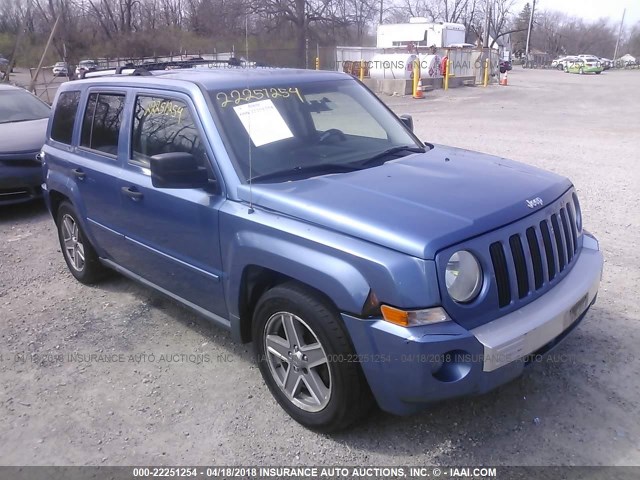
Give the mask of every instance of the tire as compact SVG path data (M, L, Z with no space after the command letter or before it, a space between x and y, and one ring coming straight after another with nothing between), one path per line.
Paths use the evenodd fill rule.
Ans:
M287 282L268 290L259 300L254 313L253 322L254 349L262 376L272 394L283 409L297 422L310 429L321 432L331 432L343 429L367 415L374 401L359 364L350 360L354 352L347 333L335 308L314 292L294 282Z
M579 74L582 75L584 74L584 72L583 68L580 68L579 70Z
M559 70L563 70L564 68L562 64L559 64L555 67Z
M602 73L601 71L596 71L595 73L598 75Z
M92 284L103 278L107 270L100 262L94 249L88 240L78 220L78 216L71 203L65 201L61 203L57 211L56 222L61 250L66 263L70 271L75 278L82 283L87 284Z

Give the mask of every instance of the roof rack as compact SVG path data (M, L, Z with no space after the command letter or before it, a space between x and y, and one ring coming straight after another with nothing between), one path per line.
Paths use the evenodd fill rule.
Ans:
M242 61L234 57L227 60L215 60L193 59L178 61L156 62L149 62L137 65L130 63L113 68L100 69L89 71L82 71L79 75L80 79L106 76L113 75L120 75L143 76L150 75L155 71L162 71L193 68L197 66L224 67L238 67L242 65Z

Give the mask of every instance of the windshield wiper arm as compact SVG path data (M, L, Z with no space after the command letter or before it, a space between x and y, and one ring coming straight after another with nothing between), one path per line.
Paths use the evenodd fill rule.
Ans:
M425 148L413 146L405 145L403 146L399 146L393 147L376 154L369 158L357 164L359 166L367 166L379 162L387 157L394 155L401 152L420 153L425 153Z
M313 176L334 173L346 173L362 169L359 165L334 163L328 163L326 164L320 164L305 166L298 166L291 169L281 170L261 175L258 175L251 178L251 182L260 182L279 179L286 180L293 180L301 178L299 177L307 178Z

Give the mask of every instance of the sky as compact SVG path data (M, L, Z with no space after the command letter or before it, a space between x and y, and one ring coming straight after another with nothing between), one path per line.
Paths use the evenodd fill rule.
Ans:
M623 11L626 7L625 24L627 28L640 21L640 0L536 0L536 10L557 10L589 20L595 20L603 17L607 17L618 26L621 19ZM527 0L519 0L520 8L526 4ZM533 0L528 0L531 4Z

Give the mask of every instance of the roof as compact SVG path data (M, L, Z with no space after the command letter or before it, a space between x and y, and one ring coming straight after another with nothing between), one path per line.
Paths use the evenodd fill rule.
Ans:
M148 83L159 84L169 84L173 81L184 81L199 85L208 90L235 88L252 88L272 85L297 84L325 80L338 80L350 77L346 74L340 72L297 69L275 68L210 67L205 64L197 68L159 71L154 71L149 75L136 76L124 75L111 75L88 78L79 82L95 84L114 83L121 84L125 83L132 84Z
M0 91L5 90L14 90L18 89L22 90L22 88L11 85L10 84L0 83Z

